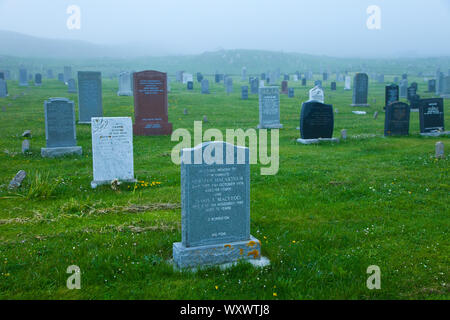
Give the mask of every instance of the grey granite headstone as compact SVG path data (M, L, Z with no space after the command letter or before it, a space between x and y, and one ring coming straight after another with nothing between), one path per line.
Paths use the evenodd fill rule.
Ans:
M13 190L19 188L22 184L23 180L25 179L27 174L26 173L24 170L20 170L10 182L9 186L8 187L9 190Z
M294 92L294 88L289 88L288 91L288 97L290 98L294 98L295 93Z
M62 73L58 73L58 81L60 82L64 82L64 74Z
M36 73L38 74L35 74L35 86L41 86L42 84L42 75L40 73Z
M75 79L69 79L68 84L68 93L77 93L76 83Z
M52 69L48 69L47 72L47 79L53 79L54 77L53 71Z
M247 100L248 98L248 86L241 86L241 99L243 100Z
M444 143L440 141L438 142L436 142L435 149L435 157L439 159L441 159L445 158Z
M259 87L259 118L260 122L258 126L259 129L276 129L283 128L283 126L280 122L280 98L279 91L278 87Z
M77 146L76 137L75 114L74 102L64 98L51 98L44 102L45 120L46 144L46 148L41 148L41 157L55 157L72 154L82 155L82 147Z
M402 79L399 86L399 94L400 98L406 99L407 98L407 94L408 82L406 79Z
M25 138L22 142L22 153L24 154L28 152L29 152L30 148L30 140L26 139Z
M352 106L355 107L360 107L369 106L368 101L368 90L369 82L367 74L363 73L357 73L354 78L353 91Z
M22 67L19 71L19 86L23 86L24 87L28 86L28 77L27 70L23 68Z
M231 77L227 77L226 80L226 93L229 94L233 92L233 81Z
M91 124L91 117L102 117L103 113L102 100L102 87L101 72L94 72L78 71L78 79L79 123Z
M120 96L132 96L133 94L132 87L131 82L132 84L130 72L121 72L119 75L119 89L117 95Z
M323 89L319 86L316 86L310 90L309 93L309 101L318 101L322 103L324 103L324 93Z
M349 76L345 76L345 81L344 90L348 91L351 90L351 77Z
M0 79L0 98L3 98L8 96L8 94L7 81L2 79Z
M73 78L72 75L72 67L70 66L64 66L64 74L63 72L64 78L64 83L67 84L69 80L69 79Z
M204 94L209 94L209 80L207 79L203 79L201 82L201 93Z
M187 84L187 90L192 91L194 89L193 82L194 81L188 81Z
M127 117L92 117L92 142L93 174L94 178L91 184L91 188L95 188L99 185L108 184L115 179L126 182L135 182L134 173L133 146L133 128L131 118Z
M241 79L242 81L246 81L247 75L247 68L245 67L243 67L241 71Z
M450 99L450 76L447 76L443 78L442 86L441 97L446 99Z
M253 78L250 84L251 87L250 92L251 90L251 94L258 94L259 86L259 79L257 78Z
M181 150L181 164L182 242L173 243L173 259L176 266L180 268L191 268L235 262L241 260L259 260L261 256L261 242L250 235L250 175L249 148L235 146L221 141L206 142L193 148Z

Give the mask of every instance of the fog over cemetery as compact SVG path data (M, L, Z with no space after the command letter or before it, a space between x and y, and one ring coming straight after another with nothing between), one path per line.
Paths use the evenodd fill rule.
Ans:
M450 6L447 1L430 0L427 8L422 3L402 14L401 4L379 4L363 1L354 7L349 0L342 1L346 11L330 0L322 0L323 16L316 12L317 4L284 0L280 1L302 12L298 26L292 12L273 11L266 1L241 4L249 20L225 27L241 16L238 3L212 5L203 1L144 4L131 0L129 8L117 3L100 15L98 7L87 1L63 2L45 10L28 0L0 1L0 102L0 299L262 299L266 300L343 299L449 299L450 155ZM416 30L438 33L430 38L396 27L413 16ZM34 28L32 13L58 17ZM105 19L121 20L122 29L104 28ZM436 14L443 24L414 16L420 12L426 17ZM154 13L156 22L143 21L145 11ZM325 25L315 28L307 24L312 17ZM183 10L195 21L185 22Z

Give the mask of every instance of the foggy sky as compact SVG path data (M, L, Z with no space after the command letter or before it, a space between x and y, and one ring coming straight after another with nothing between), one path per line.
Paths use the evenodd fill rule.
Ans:
M148 54L170 53L175 54L198 53L220 49L256 49L338 56L382 57L387 56L427 56L450 55L450 0L275 0L45 0L0 0L0 29L14 31L39 37L83 40L98 44L138 46L152 48ZM381 30L368 30L366 26L367 15L366 10L369 5L378 5L381 9ZM69 5L78 5L81 9L81 30L68 30L66 26L68 15L65 11Z

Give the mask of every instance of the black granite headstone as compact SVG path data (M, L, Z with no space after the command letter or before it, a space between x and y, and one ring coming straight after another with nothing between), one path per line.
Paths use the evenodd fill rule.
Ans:
M306 86L307 85L307 81L306 78L302 78L302 86Z
M434 79L430 79L432 80L428 80L428 92L433 92L433 94L436 90L436 80Z
M336 91L336 82L331 82L331 89L332 91Z
M390 104L386 107L384 136L400 135L409 135L410 111L410 107L407 103L397 101Z
M399 101L399 86L395 84L391 84L391 85L385 87L385 106L386 106L393 102Z
M437 131L445 131L444 124L444 103L443 98L431 98L429 99L424 99L420 100L419 114L420 122L420 133L427 133Z
M189 91L193 90L193 81L188 81L187 84L187 90L191 90Z
M304 139L332 138L334 127L334 116L333 109L332 105L324 104L317 101L309 101L303 103L300 118L300 126L301 138Z

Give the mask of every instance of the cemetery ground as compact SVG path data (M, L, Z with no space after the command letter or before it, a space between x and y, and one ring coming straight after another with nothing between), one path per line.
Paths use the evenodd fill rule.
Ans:
M341 129L347 129L348 139L337 144L301 145L297 143L301 103L306 100L312 81L304 88L300 82L289 81L289 87L295 87L295 99L281 95L280 166L277 176L260 176L260 165L251 165L251 234L262 241L262 254L272 262L269 267L255 268L243 262L224 271L216 266L195 272L177 272L170 263L173 243L181 240L180 167L172 163L170 153L177 142L171 142L169 137L134 137L134 159L137 184L121 184L116 191L110 185L91 190L92 170L91 134L89 125L77 125L77 144L83 148L83 155L46 160L40 156L40 148L45 146L44 100L50 97L66 97L77 102L77 94L67 94L67 87L58 81L44 79L42 87L19 88L16 82L8 82L10 96L0 100L6 110L0 112L0 294L1 299L449 299L449 155L450 141L448 137L433 138L420 136L418 113L411 113L410 137L384 137L384 84L370 83L369 108L350 108L352 91L343 91L343 83L339 82L336 91L329 91L330 81L324 82L325 100L336 108L334 137L339 137ZM169 121L177 128L192 130L194 121L209 117L202 129L256 128L258 122L258 95L250 95L247 101L240 100L240 86L245 84L235 77L234 92L227 97L223 84L216 84L209 76L211 95L200 95L200 84L195 83L194 91L187 91L185 85L172 82L169 97ZM117 97L117 80L103 79L103 116L133 116L133 97ZM66 268L75 264L81 268L81 290L68 290ZM367 267L377 265L381 270L381 290L370 290L366 287ZM28 174L21 189L9 193L8 183L20 169ZM28 129L32 131L31 153L21 154L21 133ZM447 157L438 160L434 158L436 141L444 141ZM424 92L426 85L421 79L409 78L419 83L419 93L423 98L433 96ZM446 125L449 126L450 102L445 100ZM353 109L367 111L366 115L352 114ZM376 120L372 117L375 111L381 112ZM386 76L386 84L394 78Z

